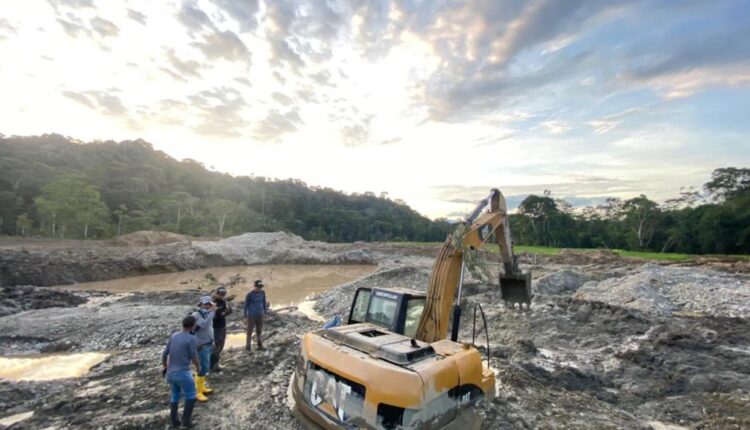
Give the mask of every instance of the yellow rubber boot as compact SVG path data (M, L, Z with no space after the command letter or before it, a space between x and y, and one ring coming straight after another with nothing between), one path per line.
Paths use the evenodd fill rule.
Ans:
M197 376L195 379L197 396L196 397L197 400L201 402L205 402L209 400L208 399L203 393L203 392L205 385L205 376Z
M208 382L207 375L203 377L204 381L203 388L203 393L204 395L208 395L214 392L214 390L208 386Z

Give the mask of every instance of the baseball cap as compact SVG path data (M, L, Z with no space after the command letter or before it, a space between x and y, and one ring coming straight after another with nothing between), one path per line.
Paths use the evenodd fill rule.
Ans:
M256 286L259 287L263 287L264 285L262 281L262 280L259 279L254 282L255 287Z
M210 296L206 295L205 295L200 298L200 303L201 305L208 304L214 304Z
M227 289L224 287L220 287L217 289L217 293L220 294L225 294L227 293Z

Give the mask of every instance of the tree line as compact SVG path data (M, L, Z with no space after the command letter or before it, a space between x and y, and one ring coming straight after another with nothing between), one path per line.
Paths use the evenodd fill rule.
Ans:
M454 227L446 219L430 220L410 208L402 201L389 199L386 193L346 194L329 188L313 187L295 179L280 180L251 176L236 177L209 170L195 160L177 161L142 140L116 142L108 141L85 144L56 134L34 137L0 137L0 234L70 238L109 238L140 230L164 230L188 235L222 237L249 232L286 230L308 239L333 242L372 241L442 241ZM704 253L750 253L750 168L717 168L701 190L682 190L677 197L658 204L644 195L625 200L611 198L601 205L575 209L565 200L553 198L550 191L526 197L510 220L516 244L577 248L602 248L665 252Z
M517 214L511 216L511 228L517 243L546 246L577 248L602 248L662 252L675 252L699 254L750 254L750 169L726 167L714 170L710 179L701 190L683 189L677 197L658 203L642 195L626 200L611 198L601 205L575 210L566 201L552 198L550 192L526 197L520 205Z
M120 142L106 141L85 144L56 134L34 137L0 137L0 235L35 235L66 238L109 238L140 230L162 230L195 236L223 237L249 232L287 230L308 239L334 242L371 241L442 241L451 226L446 220L432 221L408 207L403 201L389 199L385 193L346 194L329 188L312 187L299 180L278 180L261 177L235 176L211 171L195 160L177 161L142 140Z

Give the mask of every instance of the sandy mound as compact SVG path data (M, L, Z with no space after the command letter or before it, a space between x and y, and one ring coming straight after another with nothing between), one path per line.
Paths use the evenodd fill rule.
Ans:
M139 231L121 236L116 241L117 245L121 246L136 247L142 247L160 245L172 243L188 243L191 241L190 237L174 233L162 231Z
M618 278L612 278L597 282L593 281L585 283L575 294L576 298L593 301L598 301L640 310L648 313L667 316L673 313L684 313L746 318L750 316L750 277L732 275L713 270L677 267L664 267L646 263L634 274Z

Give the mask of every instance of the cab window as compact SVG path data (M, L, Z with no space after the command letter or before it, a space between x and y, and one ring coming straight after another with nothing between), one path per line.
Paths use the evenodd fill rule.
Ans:
M420 299L410 299L407 304L405 324L404 327L404 335L410 337L415 337L417 328L427 300L421 297Z
M371 293L370 290L358 290L351 316L351 323L358 323L366 321L368 307L369 305Z
M391 327L395 319L397 304L398 301L377 295L373 295L371 298L367 316L367 321L380 325L387 328Z

